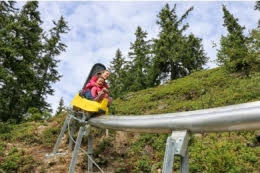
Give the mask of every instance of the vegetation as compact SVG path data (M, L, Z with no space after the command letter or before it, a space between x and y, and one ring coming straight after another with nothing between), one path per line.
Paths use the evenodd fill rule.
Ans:
M183 34L189 25L187 24L181 25L193 9L193 7L189 8L179 19L176 13L176 5L171 9L168 3L164 8L162 8L157 17L158 17L157 24L159 25L160 31L157 38L151 40L147 40L147 34L139 25L137 28L135 34L135 41L130 44L130 50L128 54L129 61L126 60L119 49L116 52L115 58L111 62L110 67L111 75L109 79L109 83L111 88L111 96L114 98L129 92L137 91L161 84L170 79L171 80L186 76L195 71L201 70L203 65L207 62L208 58L205 54L201 39L192 34L186 35Z
M38 110L42 113L48 111L49 106L45 99L48 94L53 94L52 83L58 81L61 76L57 70L57 63L60 62L54 58L65 50L66 45L61 42L61 35L67 32L68 28L62 16L57 22L53 22L54 26L47 32L42 29L42 23L38 9L38 1L32 1L28 2L20 9L16 9L14 1L0 1L0 28L4 28L0 30L0 112L0 121L6 121L9 119L13 119L19 122L23 120L24 116L30 108L34 108Z
M260 100L260 72L251 73L248 77L242 76L238 73L230 74L226 72L225 68L217 68L193 73L186 77L171 81L163 85L132 93L127 94L114 101L115 114L152 114L174 112L194 110L221 106ZM192 135L189 148L190 156L190 172L256 172L260 169L259 164L260 152L259 143L256 131L248 132L214 133L198 135ZM127 138L127 142L122 145L116 143L118 138L115 131L110 131L109 137L104 137L104 131L94 128L93 135L97 142L95 145L93 155L97 163L104 169L110 166L117 168L114 172L157 172L158 169L162 169L162 165L167 134L128 134ZM9 172L13 172L28 168L26 163L31 163L32 157L27 158L28 155L21 150L13 152L11 148L7 148L7 143L11 143L15 141L26 146L39 145L49 148L53 148L66 114L61 114L49 120L52 125L48 125L47 122L37 121L39 122L29 121L18 125L11 122L0 124L0 169ZM86 169L87 157L80 163L81 169ZM178 157L176 157L174 168L179 169L180 165ZM39 165L37 160L30 169L33 170ZM37 132L40 126L46 127L41 133ZM87 146L85 139L82 146Z
M125 58L124 58L120 49L119 48L116 52L115 56L113 59L109 68L109 70L111 73L109 81L110 87L110 94L114 96L115 98L119 96L121 94L125 92L124 89L124 82L126 75L125 65L126 63Z
M64 120L64 115L66 114L60 115L48 120L51 123L58 123L55 127L50 126L49 128L47 122L39 121L30 121L17 124L9 121L4 123L0 121L0 172L6 172L10 173L15 172L38 172L35 170L39 167L44 168L42 160L37 160L38 158L30 154L34 152L38 155L40 151L31 151L33 147L41 146L47 148L52 148L56 140L59 131L60 131L62 123ZM42 128L42 131L38 131Z
M193 34L186 36L182 33L190 26L186 24L182 26L181 25L186 18L193 9L193 7L191 7L178 19L176 12L176 3L172 9L167 3L164 8L159 12L158 17L157 23L160 27L159 38L155 39L154 40L153 50L154 54L153 63L153 74L155 74L151 80L156 84L160 84L162 80L167 79L173 80L185 76L189 74L193 71L202 69L202 65L204 65L207 61L203 48L201 44L201 39L196 38Z
M64 111L65 111L65 109L63 97L60 98L62 99L60 99L58 107L56 111L56 115L55 113L56 116L60 114Z
M223 106L231 104L236 104L250 101L251 100L259 100L259 96L260 92L258 88L259 86L259 74L257 73L252 74L249 78L240 76L240 73L232 74L227 74L223 68L218 68L216 69L206 70L194 73L184 78L171 81L164 85L159 86L155 88L151 88L134 93L130 93L122 97L113 103L116 108L116 114L140 114L161 113L183 111L188 111L198 109L203 109L212 107Z
M116 99L110 109L112 113L117 115L146 114L155 114L196 110L248 102L260 100L260 61L259 57L260 41L260 34L259 27L252 30L248 36L243 35L244 27L240 26L237 19L223 5L224 25L229 33L221 38L221 47L218 51L218 60L222 67L208 70L201 70L207 60L200 39L192 34L188 35L182 34L189 24L182 25L183 20L189 15L193 8L189 8L179 19L176 13L176 5L171 9L167 3L159 13L157 23L161 27L157 38L147 41L147 34L139 25L135 32L136 39L130 46L128 57L131 61L127 61L118 48L110 66L111 76L109 83L111 88L111 93ZM35 172L36 168L43 163L32 156L30 152L22 149L37 146L49 149L53 147L66 114L62 97L55 117L51 118L48 112L48 105L44 98L48 94L53 94L51 83L56 82L61 77L56 70L58 61L54 58L65 50L65 46L60 40L62 34L68 31L67 25L62 17L54 25L49 36L43 33L38 7L38 2L27 2L21 10L14 8L15 2L2 1L0 5L0 26L5 29L0 30L0 158L0 172ZM199 134L193 134L189 143L190 165L190 172L260 172L260 151L259 130L250 132L238 132ZM99 129L93 129L93 136L99 140L95 143L93 155L100 166L105 168L111 165L115 168L114 172L158 172L162 167L167 134L141 134L127 133L127 141L120 145L116 131L110 131L110 135L105 137L103 131ZM179 158L175 158L174 170L178 170L180 166ZM79 164L82 169L86 169L87 157ZM255 4L255 9L259 11L259 1ZM84 138L82 146L87 146ZM60 159L63 165L65 160Z
M260 1L257 1L255 5L255 10L256 10L260 11ZM258 21L258 28L260 28L260 18Z
M0 170L1 170L12 173L19 172L30 172L34 169L33 168L37 166L39 164L34 160L33 160L31 156L25 155L24 151L20 151L16 148L12 148L10 152L9 152L5 158L0 164Z
M43 145L48 147L52 147L55 142L56 142L57 138L57 137L59 134L61 128L59 127L50 127L43 131L42 135L40 136L42 140L41 140Z
M145 40L147 39L147 33L144 31L142 29L139 25L136 30L135 35L136 39L135 39L134 43L130 43L130 49L129 54L130 62L129 66L130 66L127 72L127 75L125 83L127 83L125 90L130 91L137 91L139 90L148 88L150 84L149 77L151 59L151 44L149 40Z
M129 93L113 102L116 109L116 115L145 114L153 114L175 112L188 111L216 107L260 100L260 73L254 73L247 77L241 76L240 73L230 74L226 72L225 68L217 68L193 73L187 77L171 81L164 85L139 91L134 93ZM190 144L190 172L258 172L260 163L259 161L260 155L260 149L257 145L257 132L251 132L209 133L211 134L193 135ZM129 172L135 171L138 172L151 172L152 168L156 170L162 168L162 164L164 153L167 135L151 134L141 134L139 138L131 143L124 163ZM175 165L175 170L179 169L179 160Z
M228 71L235 72L239 72L243 71L247 73L248 73L250 66L247 58L248 56L248 50L246 44L247 38L243 35L243 31L246 27L241 27L238 23L238 19L235 19L233 15L229 12L225 6L223 5L224 20L224 24L222 25L227 28L228 34L227 36L222 36L221 39L221 48L218 53L218 61L226 67Z
M139 25L137 28L135 34L135 41L130 44L130 50L127 58L123 57L122 52L118 49L115 56L110 65L111 76L109 80L112 92L110 93L113 98L117 98L127 93L142 90L150 87L157 86L171 80L177 79L188 75L196 71L202 70L208 59L208 58L205 54L202 44L202 39L198 38L193 34L185 35L184 31L189 27L188 23L182 24L194 7L190 7L179 19L176 13L176 3L172 9L167 3L161 10L157 16L157 23L160 29L158 37L151 40L147 40L147 34ZM248 75L252 72L260 70L260 61L259 57L260 45L260 34L259 27L250 31L250 33L247 37L244 33L245 28L239 24L238 19L233 16L223 4L223 25L227 30L227 35L221 37L220 44L220 48L217 53L217 62L222 66L230 73L239 73L242 75ZM255 9L259 11L259 2L256 2Z

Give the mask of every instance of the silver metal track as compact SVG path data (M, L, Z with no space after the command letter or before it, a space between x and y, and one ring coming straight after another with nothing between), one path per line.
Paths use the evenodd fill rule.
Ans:
M207 109L193 111L174 113L151 115L111 116L103 116L92 118L87 122L93 126L101 128L112 129L123 131L139 132L156 133L171 133L172 131L187 130L194 133L213 132L235 131L240 130L253 130L260 129L260 101L254 102L241 104L222 107Z

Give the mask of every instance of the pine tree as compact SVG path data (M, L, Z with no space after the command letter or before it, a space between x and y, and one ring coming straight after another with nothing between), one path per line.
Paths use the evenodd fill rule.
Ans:
M175 4L173 9L170 9L169 3L168 5L167 3L163 9L162 9L157 17L158 17L157 23L160 26L161 30L159 34L159 38L154 40L154 47L153 47L155 55L154 60L154 64L155 64L154 68L155 76L158 79L154 79L157 84L160 83L161 79L163 79L167 77L169 72L174 72L172 73L171 74L171 79L175 78L177 78L173 76L177 71L178 52L177 51L181 37L181 33L179 29L178 29L180 22L182 21L178 22L176 12L176 4ZM185 13L188 14L191 9L189 9L190 10Z
M243 35L243 31L245 27L240 26L237 19L230 13L224 5L223 4L223 9L224 17L223 15L224 22L223 26L225 26L226 27L228 32L227 36L222 36L220 41L221 45L221 47L217 54L218 61L220 64L224 64L224 65L228 71L233 72L243 71L247 73L250 67L246 58L248 54L248 51L246 45L247 38Z
M0 119L5 121L8 119L16 119L18 112L24 112L24 107L20 105L26 102L26 98L22 92L21 88L22 84L19 83L20 81L18 77L22 74L22 67L25 63L20 62L23 58L20 53L22 49L23 45L23 41L19 36L19 31L17 31L19 27L16 21L18 10L14 8L15 2L7 2L1 1L0 6L1 12L0 10L1 19L0 26L1 24L0 35L0 63L1 61L0 68L0 78L1 82L0 93L0 115L1 115Z
M148 72L150 68L151 46L149 43L151 41L147 40L149 41L146 40L147 36L147 33L143 31L141 27L139 26L138 26L135 33L136 38L134 42L135 43L129 43L131 44L130 48L129 57L131 61L130 64L130 68L128 74L127 72L128 75L127 79L131 81L130 87L128 84L129 90L130 91L135 91L147 88L149 84Z
M40 26L42 23L38 9L37 11L38 5L38 1L32 1L25 4L22 9L18 17L18 21L19 21L17 29L17 38L21 39L19 46L20 49L17 50L22 58L22 63L18 63L21 65L21 69L19 72L18 80L22 87L18 90L24 90L26 95L22 98L27 98L25 103L20 105L24 106L25 111L31 107L34 107L40 110L40 106L35 105L39 103L33 99L35 97L38 90L39 89L37 84L40 82L37 78L38 65L41 51L43 48L42 38L41 35L43 31Z
M45 100L46 94L52 94L49 90L53 91L50 86L50 84L56 81L60 77L56 71L57 61L53 58L59 54L58 50L64 51L64 45L60 41L60 34L65 33L63 30L67 30L66 25L62 24L59 29L52 29L55 30L48 38L41 27L42 22L40 18L40 14L38 10L38 1L29 1L19 10L14 8L15 2L1 2L0 5L1 12L0 13L4 25L0 26L4 29L0 29L0 63L0 78L2 86L0 88L0 120L6 121L6 120L11 119L22 120L23 116L29 109L34 107L43 112L49 107ZM54 77L44 77L44 71L54 75ZM50 40L54 40L54 42L62 44L50 44ZM49 68L43 68L47 65ZM47 64L52 64L51 66Z
M116 98L125 93L127 89L125 88L126 84L125 85L126 73L125 69L126 63L126 62L124 58L120 49L117 49L115 56L110 64L109 69L109 70L111 73L109 79L110 95L114 98Z
M186 37L184 37L183 48L183 53L181 57L181 60L182 68L180 72L182 76L186 76L195 71L201 70L203 69L203 65L205 65L208 60L208 58L205 54L205 52L202 43L202 39L196 37L192 34L191 34Z
M32 100L32 104L37 103L34 107L37 107L41 109L39 110L43 110L49 107L47 103L44 98L47 95L51 95L55 92L54 91L51 85L51 84L56 82L60 79L61 75L58 73L57 69L57 65L60 61L54 58L62 53L61 52L65 51L66 46L65 44L61 42L61 34L66 34L69 29L66 22L65 22L63 17L61 17L57 23L53 22L54 23L54 27L50 30L50 37L45 37L47 36L43 35L44 41L45 41L43 45L43 56L38 59L37 72L37 80L39 81L37 85L37 91Z
M63 111L65 110L64 101L62 96L59 102L59 106L58 107L55 115L57 116L58 115Z
M247 43L248 50L249 52L248 59L249 59L248 61L253 71L259 71L260 69L260 19L258 22L258 26L257 28L250 31L249 37ZM260 12L260 1L257 1L255 6L255 10L259 10Z
M260 10L260 1L256 1L255 8L255 10Z
M182 33L190 26L187 24L182 25L184 19L186 19L189 14L193 9L191 6L180 18L177 17L176 10L176 3L172 9L171 9L167 3L164 8L160 12L158 15L158 19L157 24L159 24L160 28L159 38L154 39L153 53L154 51L153 66L153 71L151 71L150 75L152 79L152 84L156 85L160 84L162 80L172 79L171 80L187 75L195 70L201 69L204 64L206 63L207 59L205 55L204 50L201 43L201 39L197 38L193 35L186 36Z
M256 1L255 7L255 11L256 10L260 11L260 1ZM258 21L258 27L260 30L260 18Z

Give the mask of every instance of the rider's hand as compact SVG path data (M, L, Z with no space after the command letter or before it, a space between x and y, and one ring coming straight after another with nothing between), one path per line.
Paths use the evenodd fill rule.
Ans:
M105 93L103 90L99 92L98 91L98 95L104 95Z
M108 93L108 89L107 88L103 88L102 91L106 93Z

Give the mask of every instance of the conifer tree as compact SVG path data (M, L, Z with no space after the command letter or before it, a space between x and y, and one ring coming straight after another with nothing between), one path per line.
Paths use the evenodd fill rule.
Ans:
M65 110L64 101L62 96L61 99L60 99L58 107L55 115L57 116L58 115L63 111Z
M243 71L247 73L250 67L247 58L248 52L246 44L247 38L243 35L243 31L245 27L240 26L238 22L238 19L233 16L227 9L223 4L223 9L224 17L223 15L224 22L223 26L225 26L228 32L227 36L222 36L220 41L221 47L217 54L218 61L220 64L224 64L224 65L228 71L233 72Z
M256 10L260 11L260 1L256 1L255 7L255 11ZM260 30L260 18L258 21L258 27Z
M153 71L151 71L150 75L152 79L152 84L156 85L160 84L161 80L170 79L172 80L186 75L194 70L201 69L202 65L206 63L207 59L201 44L201 40L195 37L194 35L186 36L182 33L190 26L187 24L182 25L183 20L186 19L189 14L193 9L193 7L191 7L178 19L176 12L176 3L172 9L170 7L167 3L164 8L159 12L157 24L159 24L160 28L159 38L154 39L153 53L154 53L153 64ZM196 51L192 50L196 47ZM193 46L189 41L192 41ZM186 55L189 54L189 56Z
M11 63L16 60L15 59L10 57L14 55L15 51L11 43L10 44L10 40L14 40L15 36L14 26L13 26L15 21L15 17L18 11L18 10L14 8L15 2L12 2L0 1L0 56L0 120L6 120L10 118L15 118L12 116L13 112L10 116L5 110L10 110L10 104L8 103L11 103L15 101L15 99L10 97L10 95L14 94L11 92L15 89L14 88L15 83L17 85L16 79L17 79L14 73L14 68L15 67L11 68Z
M184 37L183 44L181 45L185 46L183 48L184 51L182 52L181 59L182 68L180 70L180 75L183 76L189 75L191 73L195 71L201 70L203 69L203 65L205 65L208 60L208 58L205 53L205 51L202 44L202 39L196 37L192 34L188 34L190 35Z
M260 1L256 1L255 8L255 10L260 10Z
M257 28L250 31L249 37L247 43L247 45L249 53L248 57L250 66L251 67L253 71L259 71L260 69L260 19L258 22L258 26ZM255 10L259 10L260 12L260 1L257 1L255 6Z
M129 43L131 44L129 53L129 57L131 61L130 64L130 68L128 74L127 80L131 81L130 87L128 84L129 90L130 91L135 91L147 88L149 84L148 72L150 68L151 46L149 43L149 39L148 41L146 40L147 36L147 33L143 31L141 27L139 26L138 26L135 33L136 38L135 39L134 43Z
M110 94L113 98L116 98L123 94L127 89L125 87L126 72L125 69L126 63L125 58L124 58L120 49L117 49L115 56L110 64L109 69L110 73L111 73L109 78Z
M26 92L23 98L27 98L25 103L21 104L25 111L31 107L34 107L40 110L42 105L36 106L36 104L39 104L37 100L33 99L36 95L39 88L37 84L40 82L37 78L38 73L39 69L38 64L39 64L40 54L43 48L43 44L41 35L43 31L40 26L42 23L38 9L37 11L38 5L38 1L32 1L25 4L17 17L18 19L18 25L16 29L17 33L16 39L21 41L17 43L17 47L16 51L21 55L22 62L17 62L17 64L12 64L16 66L21 66L17 74L18 82L20 85L17 91L21 91L22 90Z
M29 1L19 10L14 8L15 2L1 2L0 5L1 13L1 19L4 23L0 32L0 76L2 86L0 88L0 120L6 121L6 120L11 119L22 120L24 114L31 108L35 108L44 112L49 108L45 98L48 94L52 94L53 90L50 85L54 82L58 80L60 76L56 70L57 62L54 57L64 50L65 45L60 42L60 34L65 33L64 31L68 29L63 19L63 24L58 23L50 32L50 36L47 36L41 27L42 22L40 18L40 14L38 10L38 1Z
M51 85L51 84L56 82L60 79L61 75L58 73L57 68L57 64L60 61L54 58L62 53L61 52L65 51L66 46L65 44L61 42L61 34L66 34L69 29L66 22L65 22L63 17L61 17L58 22L52 22L54 23L54 27L50 30L50 35L51 36L47 37L43 35L44 40L43 51L44 51L43 56L38 59L38 65L37 80L39 81L37 84L37 91L32 100L32 104L37 103L34 107L38 107L42 108L39 110L45 109L49 106L45 100L44 101L44 97L47 95L52 95L54 91Z
M160 12L157 17L158 17L157 23L160 26L161 30L159 34L159 38L154 40L154 47L153 47L155 55L154 59L154 73L157 81L153 81L157 83L159 82L160 84L160 80L165 78L167 77L169 72L174 72L170 75L172 75L171 79L175 78L177 78L173 76L177 71L178 58L177 55L178 54L177 50L180 45L181 35L179 28L178 28L181 22L182 21L178 22L176 12L176 4L175 4L173 9L170 9L169 3L165 5L165 6ZM189 9L186 13L188 16L188 13L193 9ZM184 30L187 27L185 26L186 27L182 29Z

